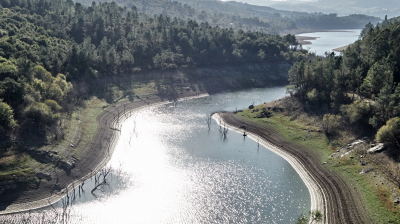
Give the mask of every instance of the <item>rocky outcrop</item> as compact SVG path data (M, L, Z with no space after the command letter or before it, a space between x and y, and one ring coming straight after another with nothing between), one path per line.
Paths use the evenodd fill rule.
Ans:
M376 146L371 148L366 151L369 153L374 153L379 152L385 149L385 144L383 143L381 143L377 145Z
M48 181L52 180L52 178L50 174L41 172L39 172L34 175L39 179L46 179Z
M54 189L58 191L61 191L62 189L61 185L58 183L54 185Z
M53 161L54 157L54 153L47 151L43 151L32 148L33 149L27 149L27 152L33 157L40 162L45 163L49 163Z
M267 111L266 108L264 108L262 109L264 110L253 118L270 118L272 116L271 112Z
M73 161L61 161L63 160L59 161L58 166L60 168L68 172L70 172L75 166L75 162Z

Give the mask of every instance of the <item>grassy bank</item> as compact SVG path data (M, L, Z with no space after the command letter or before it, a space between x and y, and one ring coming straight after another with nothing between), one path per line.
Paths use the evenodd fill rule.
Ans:
M53 166L59 161L79 160L91 149L90 145L99 130L98 117L105 111L110 111L115 103L127 101L145 101L150 97L159 97L165 100L177 99L188 93L212 93L281 84L290 67L287 63L271 65L264 64L256 64L242 65L235 67L225 66L227 67L202 68L171 71L156 71L144 74L138 74L134 76L126 76L114 77L84 85L79 91L85 94L84 99L78 107L72 109L70 114L62 114L60 121L56 124L62 131L62 136L58 136L41 127L33 127L22 135L2 141L0 137L0 182L13 179L21 190L27 185L34 189L39 182L35 175L38 171L52 174L65 171ZM50 161L44 162L39 159L37 153L49 153L53 156Z
M103 95L95 95L84 101L83 105L77 108L69 115L65 114L60 121L64 136L60 139L54 139L53 136L45 136L41 130L33 131L23 139L1 145L3 149L0 158L0 182L10 180L14 180L20 188L28 184L34 186L38 180L35 176L35 172L44 172L51 173L54 171L54 162L59 159L63 159L72 158L78 160L90 149L89 145L95 136L99 128L98 116L110 107L117 102L132 100L144 100L148 97L158 95L158 91L154 87L156 86L154 80L149 80L145 83L139 82L131 82L128 84L125 82L115 82L107 87ZM46 163L37 160L37 158L27 151L33 149L40 152L50 152L55 155L52 162ZM130 100L127 92L134 92L134 98ZM55 168L59 172L64 172L60 168Z
M257 106L253 109L248 109L238 113L238 115L250 120L273 128L287 140L302 145L315 152L320 156L320 162L325 163L328 168L338 173L353 188L352 191L357 191L361 195L363 204L375 223L400 223L400 207L393 202L393 191L399 190L392 185L378 169L373 169L365 174L360 174L360 171L367 168L360 163L361 157L364 161L366 154L361 150L355 150L342 158L330 157L331 154L336 152L345 144L347 139L337 139L333 140L327 137L325 133L316 125L317 121L310 117L303 115L292 116L285 112L282 108L276 107L279 103L275 102L275 105L265 104ZM256 118L258 114L262 113L263 107L270 111L272 116L268 118ZM375 165L371 163L367 167L372 167Z

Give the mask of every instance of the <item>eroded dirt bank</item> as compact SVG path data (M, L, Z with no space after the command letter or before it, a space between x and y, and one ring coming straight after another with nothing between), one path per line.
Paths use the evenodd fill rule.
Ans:
M80 159L75 161L75 167L68 172L57 172L57 174L51 173L53 177L50 181L41 182L37 188L33 188L23 191L10 192L1 196L0 211L0 215L26 211L47 206L60 200L68 192L72 190L84 181L88 179L99 171L110 159L118 139L119 135L120 124L128 117L125 113L142 109L146 107L169 103L169 101L155 96L131 102L127 101L106 107L101 115L97 119L100 126L95 138L85 146L90 148L84 156ZM185 99L197 97L207 96L207 93L193 92L180 95L178 99Z
M321 199L326 208L322 209L325 211L325 223L373 223L361 202L360 197L357 192L340 177L322 164L320 156L306 147L288 141L273 129L273 128L244 119L234 113L222 113L220 115L224 122L238 128L246 125L246 132L254 133L273 145L278 147L296 159L302 164L309 174L321 189L325 198Z

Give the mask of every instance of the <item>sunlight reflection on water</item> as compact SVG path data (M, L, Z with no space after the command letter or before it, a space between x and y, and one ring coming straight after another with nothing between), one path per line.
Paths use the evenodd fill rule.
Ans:
M283 97L285 93L285 87L280 87L219 94L208 97L181 102L175 107L167 105L145 109L137 113L123 124L121 135L109 165L114 169L108 186L103 187L101 191L95 191L96 198L90 193L94 179L86 181L85 193L74 201L73 214L84 223L246 223L250 222L263 223L292 223L303 212L307 212L310 207L310 195L305 185L292 167L284 160L262 146L258 149L257 143L234 132L229 132L226 140L219 137L219 127L213 120L210 132L205 121L206 115L216 111L242 109L256 101L266 102Z

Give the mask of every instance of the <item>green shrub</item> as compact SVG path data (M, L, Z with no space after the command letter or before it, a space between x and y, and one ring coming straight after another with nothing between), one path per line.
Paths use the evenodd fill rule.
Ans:
M387 121L386 125L382 126L379 130L376 135L376 139L378 142L385 143L396 144L400 146L399 142L400 138L400 119L398 116Z
M16 126L16 122L14 120L14 116L12 108L6 103L0 101L0 126L1 126L6 129L8 129L12 128Z
M326 114L325 114L323 118L323 127L326 133L329 134L333 134L337 132L340 127L342 122L342 118L340 115Z
M344 116L348 119L351 124L365 120L367 122L368 117L371 113L371 109L370 105L366 102L361 100L358 100L349 105L342 105L341 107L341 111Z
M60 116L59 114L54 114L49 106L43 103L38 102L34 102L26 109L24 113L26 118L32 119L33 123L38 126L43 125L47 126L51 126L53 124L58 120L59 120Z
M50 107L53 112L59 112L57 111L61 110L61 106L59 106L59 105L56 101L52 100L47 100L46 99L45 104Z

